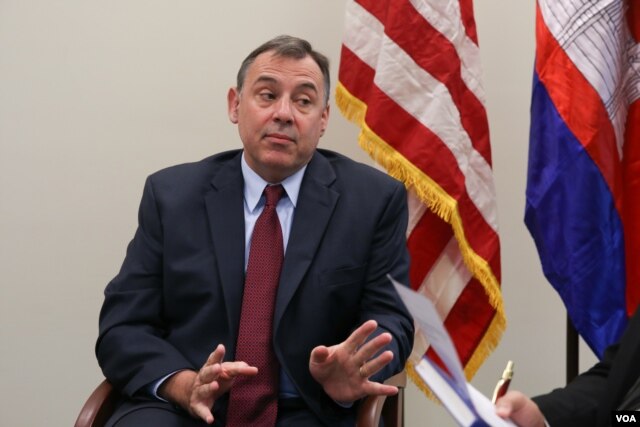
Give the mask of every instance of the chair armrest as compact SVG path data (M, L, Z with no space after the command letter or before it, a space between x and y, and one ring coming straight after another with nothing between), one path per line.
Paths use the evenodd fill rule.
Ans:
M89 397L82 408L75 423L75 427L102 427L113 413L116 404L119 399L119 394L105 378L98 386Z
M403 390L406 386L407 378L406 373L405 371L401 371L401 372L387 379L384 383L385 384L389 385L393 385Z
M398 394L394 396L369 396L365 398L358 409L356 427L378 427L381 418L384 419L385 427L401 427L403 423L403 409L404 389L406 386L406 374L404 371L386 380L385 384L393 385L399 388Z
M378 427L381 414L386 398L385 396L376 396L372 395L365 398L361 403L357 413L356 427Z

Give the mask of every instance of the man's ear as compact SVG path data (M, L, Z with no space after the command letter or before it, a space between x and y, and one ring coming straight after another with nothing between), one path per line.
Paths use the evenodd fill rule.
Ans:
M238 122L239 93L237 88L233 87L229 89L227 97L228 107L228 114L229 118L232 123L237 124Z
M323 136L325 132L329 119L330 107L328 104L322 114L321 123L321 129L320 136Z

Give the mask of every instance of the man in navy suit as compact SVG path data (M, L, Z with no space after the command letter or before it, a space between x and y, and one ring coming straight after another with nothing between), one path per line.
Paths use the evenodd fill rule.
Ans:
M552 427L607 427L611 425L611 411L620 410L640 410L640 311L636 311L620 341L606 349L602 360L587 371L580 375L564 388L554 390L550 393L530 399L518 391L509 392L497 402L497 413L506 418L511 418L519 427L542 427L546 425Z
M237 125L244 149L218 154L198 162L170 167L148 177L139 210L139 225L119 273L106 287L95 354L106 377L125 397L110 421L111 426L152 425L156 426L225 425L230 392L236 379L256 376L257 368L235 358L236 343L242 309L243 290L252 230L264 206L263 188L271 184L282 184L285 194L277 205L285 252L275 303L272 344L279 366L277 426L353 426L359 400L368 395L392 395L398 390L381 382L401 370L412 348L414 323L386 275L408 284L409 262L405 239L407 223L406 191L401 183L374 169L352 161L339 154L316 148L329 120L329 61L303 40L283 35L260 46L245 59L238 73L237 86L228 91L228 118Z

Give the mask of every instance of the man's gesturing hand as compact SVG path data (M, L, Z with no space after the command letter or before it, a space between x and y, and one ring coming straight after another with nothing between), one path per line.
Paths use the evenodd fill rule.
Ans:
M186 370L178 372L167 380L162 386L159 391L160 396L181 406L193 416L202 419L210 425L214 420L211 410L215 401L230 389L236 376L243 375L253 376L257 374L258 368L249 366L246 362L222 362L225 352L225 347L221 343L209 357L201 369L197 372Z
M392 338L391 334L383 333L366 343L367 338L377 329L377 322L370 319L353 332L344 342L330 347L318 346L312 350L309 363L310 371L315 380L321 384L326 392L334 401L347 403L352 402L367 395L395 395L398 391L397 387L369 381L369 377L378 372L392 360L394 356L391 351L385 351L376 357L373 356L391 342Z

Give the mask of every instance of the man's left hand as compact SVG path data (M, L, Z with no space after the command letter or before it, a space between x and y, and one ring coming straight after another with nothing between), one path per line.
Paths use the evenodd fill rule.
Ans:
M318 346L312 350L309 365L310 371L315 380L321 384L326 392L334 401L344 403L352 402L368 395L395 395L398 391L397 387L370 381L369 377L377 373L390 362L394 356L392 352L387 350L375 357L373 357L392 341L392 334L385 332L367 342L368 337L377 329L377 321L369 320L356 329L344 342L330 347Z

